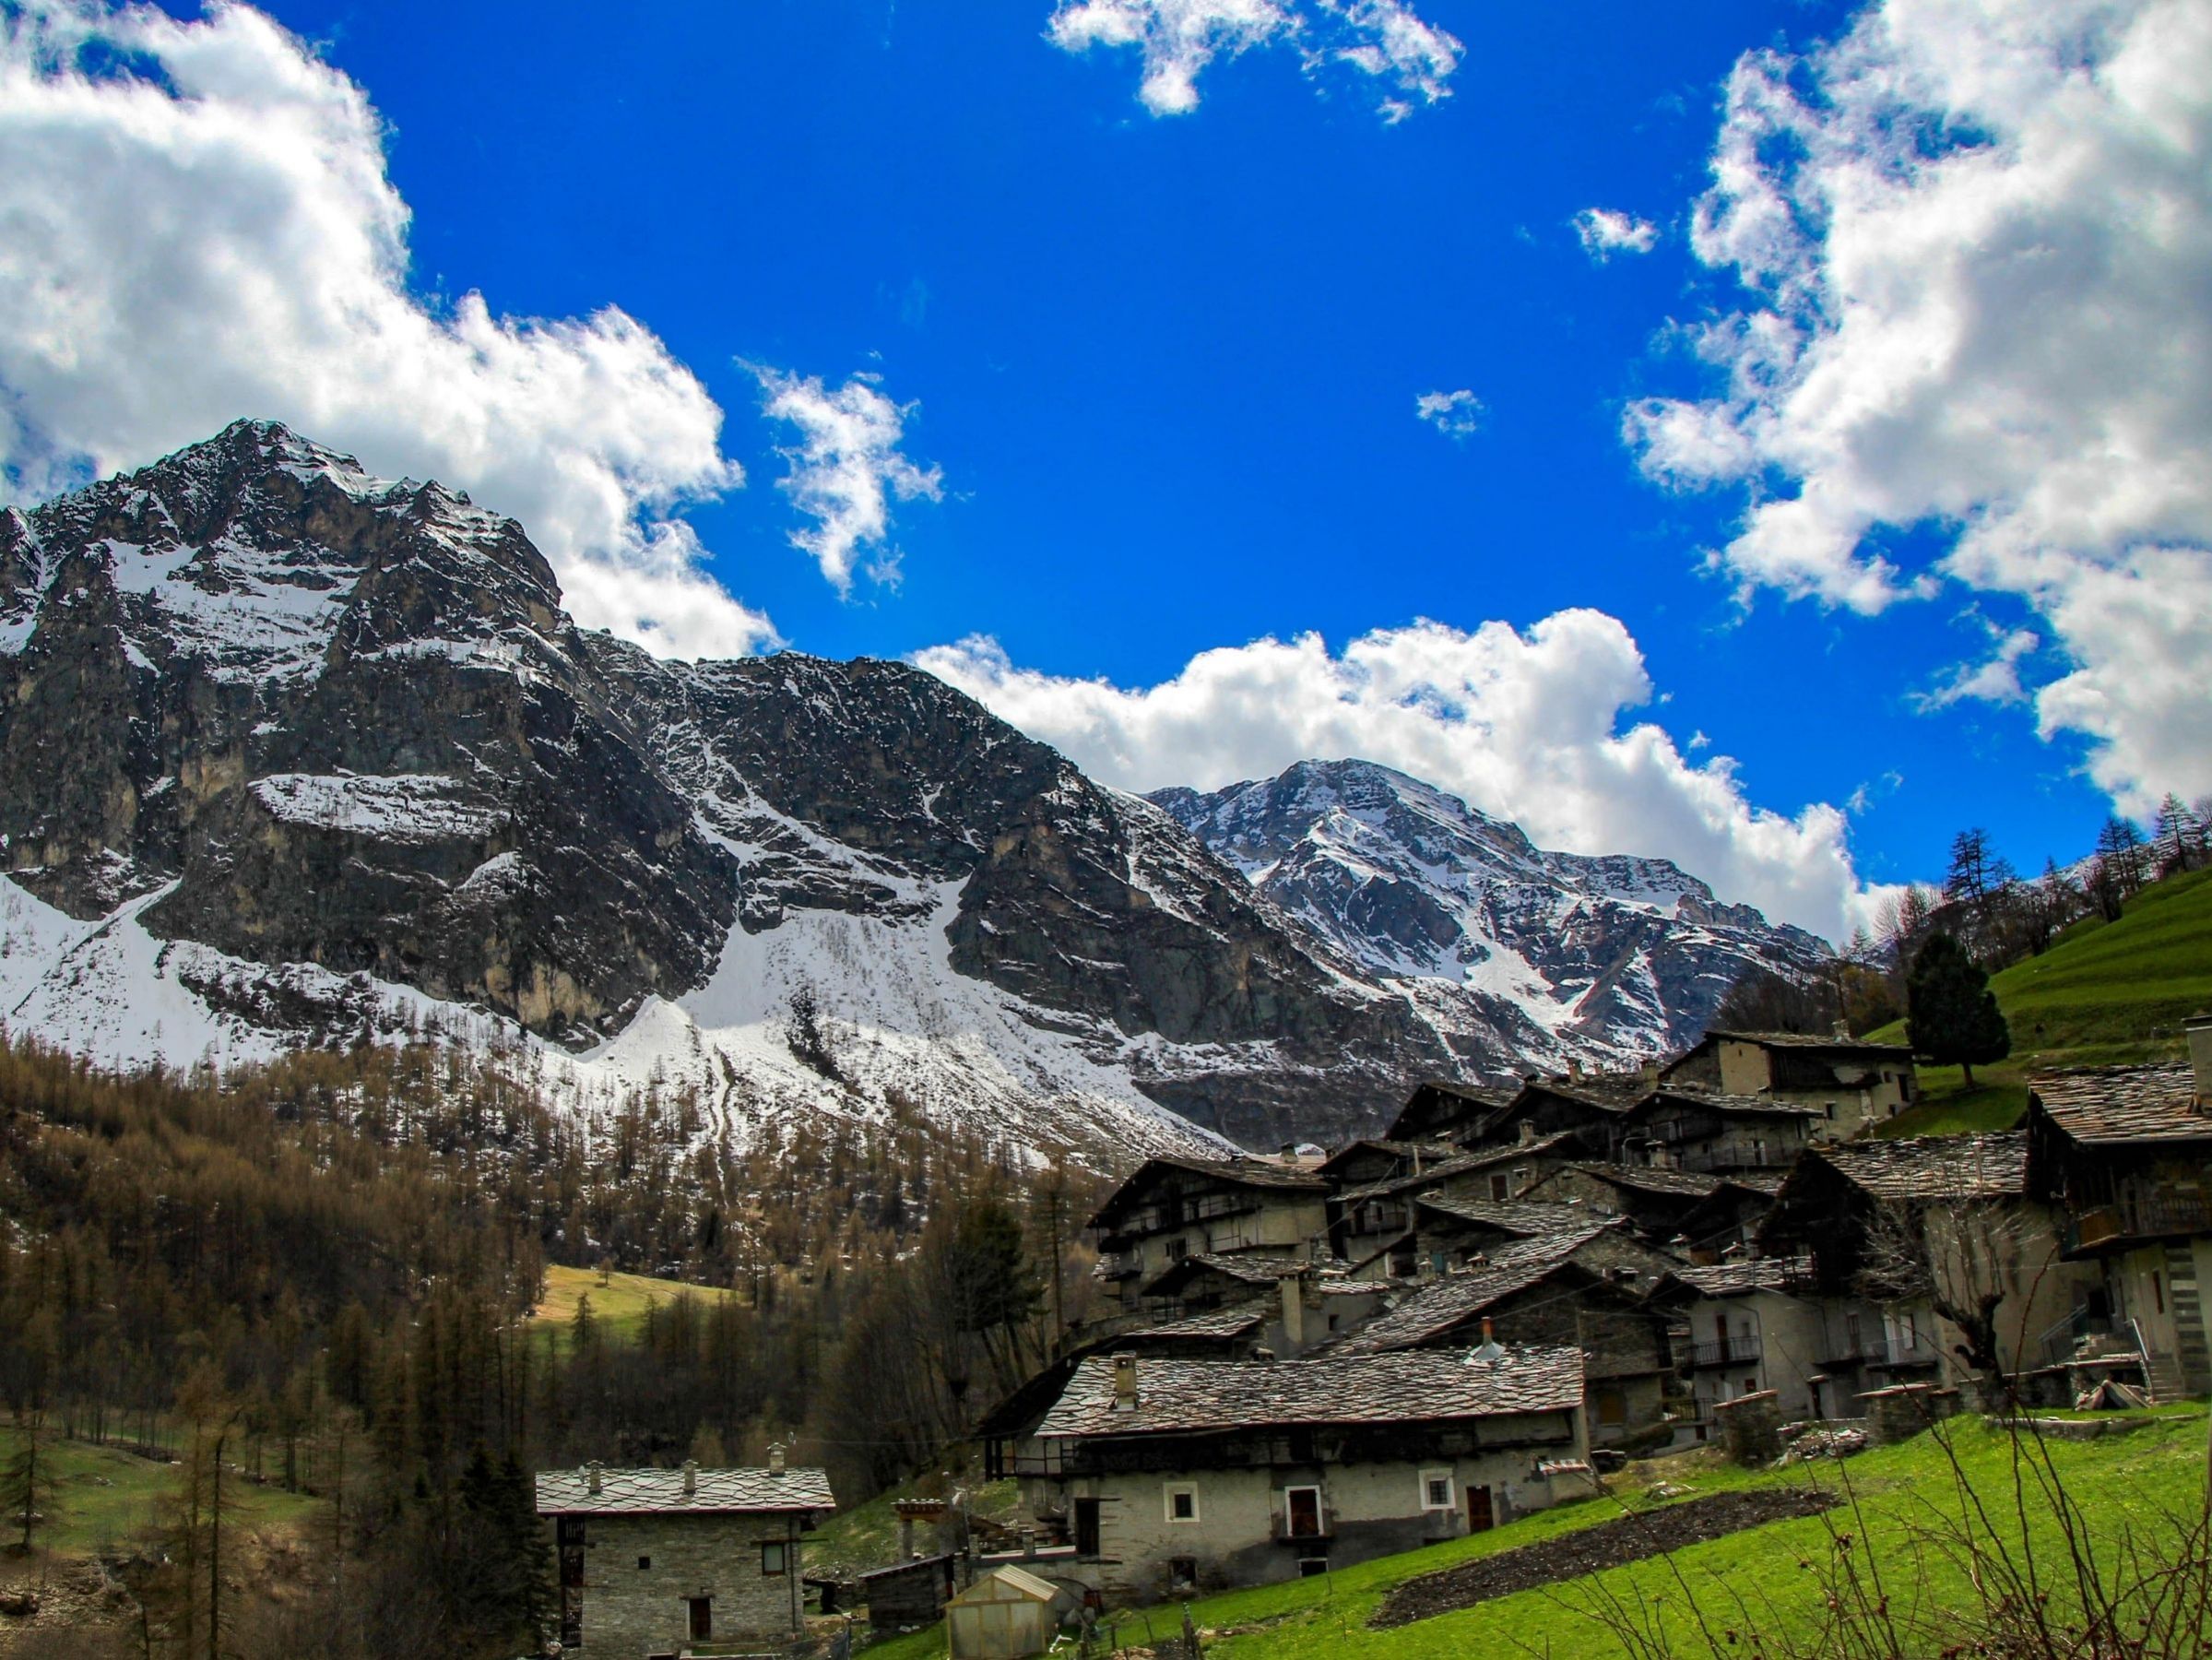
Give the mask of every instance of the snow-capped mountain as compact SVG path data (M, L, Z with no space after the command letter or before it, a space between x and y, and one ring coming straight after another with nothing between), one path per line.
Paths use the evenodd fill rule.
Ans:
M1572 1059L1601 1065L1625 1065L1696 1040L1733 981L1755 966L1801 977L1828 954L1825 943L1798 929L1770 925L1757 909L1718 902L1708 886L1664 860L1540 851L1517 826L1486 816L1440 790L1371 762L1301 762L1277 777L1204 793L1173 788L1151 796L1313 938L1355 963L1364 978L1402 993L1471 1068L1498 1071L1500 1059L1555 1068Z
M384 480L276 425L242 422L162 462L0 519L0 1019L113 1063L252 1059L292 1044L430 1028L513 1055L587 1108L653 1078L698 1089L718 1131L809 1112L878 1114L901 1104L1028 1142L1130 1150L1205 1144L1215 1128L1255 1145L1362 1126L1449 1055L1402 997L1366 982L1149 802L1103 788L937 679L902 665L781 657L692 665L664 662L568 619L551 571L518 525L433 483ZM818 1008L818 1041L791 1042L795 995Z

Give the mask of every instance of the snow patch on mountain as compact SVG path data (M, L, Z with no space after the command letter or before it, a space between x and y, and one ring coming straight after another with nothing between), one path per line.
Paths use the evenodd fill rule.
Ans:
M1770 926L1755 908L1720 903L1707 885L1664 860L1539 850L1516 825L1485 815L1438 788L1373 763L1302 763L1272 778L1212 791L1162 790L1152 797L1325 949L1403 997L1470 1063L1501 1072L1576 1060L1604 1065L1627 1064L1694 1041L1733 981L1753 966L1801 976L1826 955L1822 943L1796 929Z

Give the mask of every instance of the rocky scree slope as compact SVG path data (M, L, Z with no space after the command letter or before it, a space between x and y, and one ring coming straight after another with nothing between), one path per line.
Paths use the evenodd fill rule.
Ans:
M0 893L0 1016L112 1062L250 1058L292 1044L423 1028L514 1049L586 1107L645 1082L691 1083L720 1125L742 1131L777 1114L884 1111L894 1100L1028 1141L1130 1150L1203 1143L1202 1125L1258 1144L1361 1128L1414 1076L1451 1066L1446 1048L1405 998L1365 983L1331 941L1301 931L1153 804L1104 788L935 678L899 665L796 658L674 664L572 623L550 568L519 526L437 484L386 480L274 424L242 422L158 464L0 519L0 833L13 885ZM787 1040L791 995L805 987L820 1005L822 1050L803 1061Z
M1488 817L1440 790L1371 762L1303 762L1275 777L1206 793L1169 788L1150 797L1246 877L1320 948L1354 963L1364 978L1401 992L1470 1069L1496 1070L1504 1059L1555 1069L1571 1060L1618 1067L1695 1042L1733 981L1754 966L1798 978L1816 971L1828 949L1804 930L1769 924L1757 908L1718 902L1708 886L1664 860L1543 852L1516 825Z

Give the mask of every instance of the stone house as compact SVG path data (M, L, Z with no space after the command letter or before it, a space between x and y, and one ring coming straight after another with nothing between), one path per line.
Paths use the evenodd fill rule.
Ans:
M1099 1273L1129 1314L1141 1311L1146 1289L1170 1266L1194 1255L1227 1256L1248 1253L1308 1255L1326 1232L1329 1181L1302 1161L1246 1156L1215 1160L1176 1156L1150 1157L1100 1208L1088 1225L1101 1254Z
M1690 1336L1681 1357L1688 1376L1695 1409L1690 1440L1707 1440L1718 1404L1770 1390L1783 1420L1856 1414L1845 1403L1823 1398L1822 1386L1828 1381L1818 1358L1827 1334L1820 1303L1801 1294L1811 1277L1811 1262L1745 1258L1714 1264L1685 1266L1675 1271L1698 1295L1682 1311Z
M1692 1260L1714 1260L1731 1245L1745 1243L1771 1207L1780 1177L1745 1173L1727 1176L1638 1165L1584 1162L1560 1166L1527 1191L1528 1204L1578 1204L1591 1212L1622 1215L1646 1242L1679 1251Z
M780 1447L766 1468L605 1469L598 1465L538 1473L536 1483L537 1510L553 1524L559 1580L561 1639L564 1653L622 1656L675 1655L710 1643L780 1643L803 1629L802 1537L835 1508L826 1474L818 1468L784 1468Z
M1624 1114L1615 1156L1622 1162L1661 1168L1724 1175L1784 1171L1829 1123L1819 1108L1751 1096L1663 1088L1647 1094Z
M1841 1398L1881 1386L1921 1382L1964 1383L1974 1374L1958 1312L1986 1313L1998 1371L2009 1375L2037 1368L2045 1334L2063 1322L2097 1274L2062 1260L2061 1220L2054 1207L2028 1192L2028 1136L2014 1132L1863 1141L1814 1147L1786 1178L1759 1235L1763 1255L1811 1258L1811 1287L1824 1313L1823 1352L1814 1357Z
M1461 1269L1402 1292L1393 1307L1320 1355L1330 1357L1466 1347L1488 1338L1517 1346L1571 1346L1580 1352L1589 1393L1588 1437L1599 1446L1619 1447L1645 1441L1669 1421L1672 1399L1678 1393L1677 1369L1669 1336L1692 1292L1672 1272L1674 1264L1639 1244L1617 1219L1584 1216L1576 1230L1512 1243Z
M1460 1142L1508 1103L1514 1092L1490 1089L1448 1081L1430 1081L1414 1087L1384 1132L1384 1139L1402 1143L1428 1141Z
M1182 1591L1263 1583L1352 1563L1484 1528L1553 1502L1559 1483L1585 1480L1581 1358L1575 1350L1491 1348L1472 1358L1465 1349L1287 1361L1173 1361L1119 1354L1083 1360L1037 1431L1047 1466L1024 1483L1032 1511L1066 1527L1075 1552L1054 1566L1112 1600L1148 1602Z
M1910 1047L1868 1043L1839 1030L1828 1036L1755 1032L1709 1030L1694 1047L1659 1072L1662 1084L1734 1096L1757 1096L1813 1109L1823 1114L1822 1134L1846 1140L1868 1125L1894 1117L1916 1099L1914 1065Z
M2107 1069L2045 1075L2033 1080L2027 1124L2031 1186L2064 1211L2064 1257L2093 1270L2098 1277L2047 1338L2042 1360L2062 1365L2084 1341L2108 1334L2140 1350L2152 1393L2161 1399L2212 1390L2212 1349L2208 1349L2204 1298L2212 1286L2212 1018L2198 1015L2188 1023L2193 1065Z

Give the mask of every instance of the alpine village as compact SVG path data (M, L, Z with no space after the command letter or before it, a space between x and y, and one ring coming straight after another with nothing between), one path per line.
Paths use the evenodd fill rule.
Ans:
M491 0L0 0L0 1660L2212 1660L2212 0L1596 0L1520 7L1466 0L756 0L586 7Z
M1966 831L1943 887L1911 887L1841 954L1709 898L1673 867L1539 856L1441 792L1366 763L1309 764L1223 802L1111 796L924 675L778 657L674 675L570 626L530 543L438 486L387 485L281 428L244 424L150 470L1 521L28 626L5 712L11 1028L0 1060L0 1285L8 1548L0 1640L13 1654L1026 1656L1496 1641L1544 1652L1872 1654L2040 1619L2090 1632L2070 1654L2197 1654L2206 1631L2205 1397L2211 1393L2212 836L2175 800L2147 836L2116 817L2079 864L2024 881ZM1557 1063L1511 1071L1469 1017L1409 1026L1404 990L1240 876L1207 835L1286 841L1332 916L1392 930L1408 884L1371 868L1393 837L1451 876L1469 938L1511 893L1553 908L1503 954L1551 942L1553 982L1589 1026L1523 1013ZM866 995L916 914L999 1004L1002 1048L979 1054L940 1009L924 1047ZM216 657L188 632L212 585L326 581L353 585L312 673L272 669L251 609ZM653 955L769 984L751 1006L620 996ZM1040 968L1112 958L1124 1008ZM1130 1028L1151 1032L1152 1071L1100 1063ZM736 910L717 968L684 931ZM840 737L792 736L802 709L835 700ZM924 896L934 868L965 883L958 919ZM676 908L629 914L605 899L614 878ZM470 666L504 639L540 665ZM741 953L748 939L795 943L771 968ZM585 752L601 781L549 788Z

